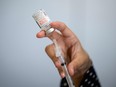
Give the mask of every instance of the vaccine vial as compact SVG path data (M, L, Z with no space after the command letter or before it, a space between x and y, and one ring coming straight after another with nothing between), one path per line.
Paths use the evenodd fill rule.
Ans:
M46 35L48 35L54 31L53 27L52 29L50 25L51 21L47 14L46 14L45 10L41 9L37 11L32 15L32 16L40 28L40 29L45 31L46 33Z

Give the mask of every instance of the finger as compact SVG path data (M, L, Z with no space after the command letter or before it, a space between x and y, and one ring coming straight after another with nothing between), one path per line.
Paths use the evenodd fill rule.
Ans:
M54 52L54 48L53 44L49 45L48 45L45 50L47 54L51 59L58 70L59 73L62 78L66 77L65 76L65 75L60 62L58 58L56 57Z
M63 36L67 37L75 34L63 23L61 22L53 22L50 24L52 28L57 29L63 34Z
M55 64L56 61L58 61L58 59L55 55L55 51L54 46L55 45L51 44L47 46L46 46L45 50L48 56L50 57L54 64Z
M68 66L69 72L72 77L75 73L78 73L78 75L83 75L81 74L85 73L86 70L91 66L91 62L87 55L83 56L78 57L80 58L74 58L70 64ZM83 55L83 54L82 53L82 55Z
M82 67L83 57L81 59L79 55L75 55L77 56L73 56L73 58L71 62L69 63L68 68L70 75L73 76L79 69L81 65ZM79 74L79 73L78 72L78 74Z
M54 39L58 40L61 36L61 34L59 32L55 31L51 33L53 34L52 35L48 35L47 37L52 40ZM42 30L36 34L37 39L38 38L42 38L47 36L46 35L45 31Z
M42 30L36 34L36 37L39 38L45 37L45 31Z
M70 76L73 76L74 74L74 69L72 64L71 63L68 65L68 69Z
M60 61L58 62L55 63L55 64L60 76L62 77L60 78L64 78L65 76L65 74L61 65Z
M55 31L51 33L53 34L51 35L49 35L48 38L52 40L54 39L58 40L63 36L61 34Z

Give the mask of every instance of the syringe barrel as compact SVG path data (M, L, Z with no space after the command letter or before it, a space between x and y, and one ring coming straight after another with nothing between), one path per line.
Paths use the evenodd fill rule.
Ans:
M66 63L63 57L61 56L60 55L59 59L63 68L63 71L64 69L66 79L69 86L70 87L74 87L73 82L70 75L69 74L68 69L67 71Z
M63 66L63 67L66 77L67 82L69 86L70 87L74 87L72 80L68 72L66 65Z

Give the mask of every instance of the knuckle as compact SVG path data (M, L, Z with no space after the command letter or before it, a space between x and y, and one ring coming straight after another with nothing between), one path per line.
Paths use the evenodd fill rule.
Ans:
M52 47L52 45L49 45L45 47L45 52L48 53Z

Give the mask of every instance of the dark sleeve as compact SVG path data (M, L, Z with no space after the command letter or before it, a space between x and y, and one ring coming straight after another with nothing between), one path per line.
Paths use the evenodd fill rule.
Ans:
M99 80L93 66L91 66L86 72L84 75L84 76L81 82L80 83L79 87L101 87ZM65 78L64 77L61 81L60 87L69 87Z

